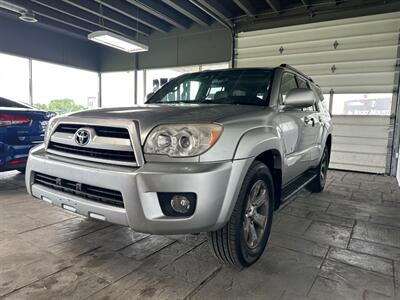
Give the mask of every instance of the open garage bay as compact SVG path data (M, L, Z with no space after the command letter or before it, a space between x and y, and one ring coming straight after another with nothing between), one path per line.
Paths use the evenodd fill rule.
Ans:
M211 256L203 234L183 236L153 236L134 232L127 228L80 217L32 198L26 194L23 175L17 172L2 172L0 182L0 253L0 297L7 299L53 299L57 298L84 299L133 299L137 298L170 299L182 298L199 299L245 298L250 299L400 299L400 190L394 178L346 172L331 171L328 178L329 184L322 194L313 194L303 191L293 201L275 213L273 231L267 249L257 264L240 272L221 265Z

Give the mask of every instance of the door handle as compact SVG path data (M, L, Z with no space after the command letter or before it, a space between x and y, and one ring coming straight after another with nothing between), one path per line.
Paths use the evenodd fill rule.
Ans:
M315 121L313 117L311 117L305 116L304 118L304 122L307 126L308 125L311 123L314 128L315 124Z

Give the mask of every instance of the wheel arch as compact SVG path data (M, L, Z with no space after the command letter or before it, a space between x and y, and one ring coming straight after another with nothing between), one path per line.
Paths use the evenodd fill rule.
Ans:
M271 172L274 180L275 199L275 209L279 208L281 196L282 182L283 156L283 150L282 141L280 135L274 127L269 126L267 127L260 127L254 128L246 132L239 141L235 154L234 159L242 159L252 157L256 160L260 161L267 165ZM248 170L243 170L247 173Z
M275 205L275 209L278 209L280 205L282 185L282 157L280 152L276 149L270 149L263 152L256 156L255 160L259 161L265 164L269 169L273 178L274 190L275 199L274 200Z
M332 147L332 134L328 134L328 136L327 136L325 144L328 149L329 159L330 159Z

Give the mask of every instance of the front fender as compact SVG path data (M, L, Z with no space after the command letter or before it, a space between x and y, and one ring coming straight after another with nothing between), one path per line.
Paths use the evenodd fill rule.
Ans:
M249 130L243 134L238 144L234 155L234 159L243 159L251 157L256 157L266 151L271 150L275 150L282 154L283 151L280 134L274 127L258 127Z

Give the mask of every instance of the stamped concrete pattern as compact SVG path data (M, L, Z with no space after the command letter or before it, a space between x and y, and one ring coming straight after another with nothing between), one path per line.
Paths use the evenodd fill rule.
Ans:
M180 236L157 236L138 233L127 228L81 217L31 198L26 194L23 175L16 172L0 173L0 299L11 299L249 299L400 299L400 190L394 178L349 172L330 171L326 190L319 194L312 194L304 190L285 206L275 213L272 234L265 253L255 265L241 271L220 264L210 255L205 234Z

